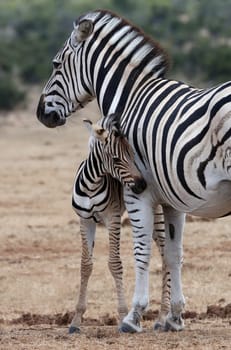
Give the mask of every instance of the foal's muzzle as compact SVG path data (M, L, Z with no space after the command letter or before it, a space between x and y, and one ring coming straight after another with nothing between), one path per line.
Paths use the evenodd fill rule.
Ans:
M145 182L144 178L139 178L135 180L135 185L132 186L131 189L135 194L139 194L143 192L146 189L147 185L146 180Z

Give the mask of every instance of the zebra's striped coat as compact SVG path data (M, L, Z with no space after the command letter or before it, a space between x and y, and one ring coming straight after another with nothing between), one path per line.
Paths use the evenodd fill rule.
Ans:
M196 89L178 81L164 79L167 63L166 56L159 45L125 20L107 11L93 11L82 16L76 21L74 30L63 48L54 59L54 71L42 94L37 113L39 119L49 128L64 124L67 116L95 97L104 116L113 112L121 112L121 126L135 152L136 161L148 184L147 190L136 197L126 190L126 204L133 227L134 244L134 253L136 257L136 284L133 301L133 306L125 320L123 330L132 331L140 331L140 318L148 303L148 268L150 256L151 234L153 230L153 208L162 203L164 211L166 234L165 259L170 271L172 283L171 298L171 312L166 322L166 328L183 329L181 314L184 303L181 282L182 236L184 221L184 213L189 212L193 214L214 217L228 215L231 211L230 161L231 137L231 81L210 89L202 90Z

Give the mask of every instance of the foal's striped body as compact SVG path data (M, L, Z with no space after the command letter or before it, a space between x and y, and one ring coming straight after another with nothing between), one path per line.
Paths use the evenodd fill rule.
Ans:
M121 217L125 209L123 197L123 186L129 186L133 188L135 180L139 173L132 163L133 159L132 152L125 138L121 136L112 138L115 130L115 126L112 122L113 131L107 137L107 152L111 158L117 158L114 163L110 165L109 158L105 157L105 151L104 144L95 138L91 141L90 152L87 159L82 162L77 172L73 189L73 197L72 201L74 209L80 218L80 229L82 241L81 276L79 297L76 308L75 314L68 332L72 333L80 330L81 321L86 308L87 287L89 278L92 272L93 267L93 263L92 259L96 229L96 224L100 222L104 224L108 230L109 236L109 258L108 265L115 282L117 292L118 304L118 312L121 323L128 311L125 300L123 285L123 268L120 256L120 243ZM162 267L163 279L161 307L159 317L156 323L156 328L161 328L170 306L170 276L163 261ZM156 214L155 230L153 234L153 238L159 248L162 259L163 259L165 238L164 225L162 218L162 211L161 206ZM94 136L97 130L104 130L99 126L95 125ZM98 137L103 138L102 134Z

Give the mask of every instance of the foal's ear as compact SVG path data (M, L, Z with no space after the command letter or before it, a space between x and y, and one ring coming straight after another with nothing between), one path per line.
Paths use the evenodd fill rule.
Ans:
M120 114L118 113L113 113L108 116L108 122L107 127L108 125L109 130L113 131L116 136L123 136L122 132L120 128Z
M91 134L93 130L92 124L93 125L92 121L88 119L83 119L83 122L86 127L89 131Z
M109 132L100 126L100 125L92 123L91 120L87 119L84 119L83 121L88 130L90 131L91 135L92 136L96 138L98 140L104 143L106 140L108 136Z

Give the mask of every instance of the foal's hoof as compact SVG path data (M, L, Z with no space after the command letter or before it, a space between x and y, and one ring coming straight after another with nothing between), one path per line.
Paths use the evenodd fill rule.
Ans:
M132 333L130 334L135 333L142 332L142 327L141 327L138 325L136 325L128 321L126 322L122 322L121 326L119 327L119 331L122 333Z
M154 328L153 326L154 331L162 332L165 331L165 325L164 325L158 321L156 323L155 321Z
M74 326L70 326L68 332L69 334L78 333L78 335L81 331L79 327Z

